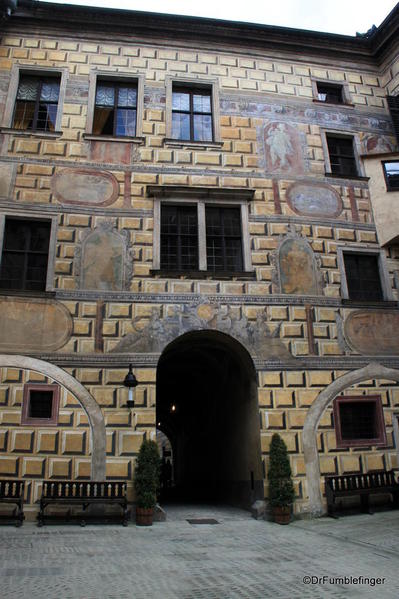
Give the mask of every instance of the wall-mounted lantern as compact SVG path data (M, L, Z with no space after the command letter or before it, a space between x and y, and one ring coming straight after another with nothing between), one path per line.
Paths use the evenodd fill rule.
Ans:
M127 403L124 407L134 408L133 392L133 389L139 384L134 374L133 373L133 368L131 363L129 366L129 370L124 380L124 386L128 388L128 398Z

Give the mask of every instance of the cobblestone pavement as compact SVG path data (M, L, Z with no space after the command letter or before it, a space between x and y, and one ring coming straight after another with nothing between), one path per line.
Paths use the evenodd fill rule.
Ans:
M126 528L116 525L90 525L84 528L74 525L51 525L38 529L34 523L26 523L20 530L8 525L0 527L0 593L1 599L135 599L288 599L389 597L397 599L399 595L399 512L391 511L369 515L346 516L336 520L325 518L312 521L298 521L287 526L252 519L248 513L235 508L169 507L168 520L148 528L138 528L132 523ZM329 577L385 578L385 583L373 586L343 580L333 584ZM219 524L189 524L187 518L214 518ZM318 583L304 584L304 576L327 577Z

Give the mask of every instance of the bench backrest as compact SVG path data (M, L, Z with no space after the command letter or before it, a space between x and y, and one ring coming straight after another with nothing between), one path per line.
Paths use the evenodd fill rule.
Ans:
M102 498L125 498L127 486L126 481L64 481L44 480L42 486L42 497L54 499L59 498L74 498L78 499L83 498L91 499Z
M369 473L345 475L326 477L326 485L334 492L341 492L359 489L375 489L387 487L391 487L396 485L394 470L388 471L378 471Z
M15 480L6 480L2 479L4 480L0 480L0 498L6 499L19 498L23 497L24 493L24 489L25 481Z

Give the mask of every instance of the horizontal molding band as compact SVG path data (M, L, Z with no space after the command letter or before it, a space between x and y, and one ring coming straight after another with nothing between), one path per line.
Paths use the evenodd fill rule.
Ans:
M289 361L271 359L265 360L252 356L257 371L264 371L287 370L291 371L304 370L349 370L361 368L372 362L381 364L391 368L399 368L399 356L347 356L324 357L293 358ZM85 368L90 367L127 369L131 362L134 368L145 367L156 367L162 353L144 354L76 354L53 354L34 354L35 357L58 366L68 368Z

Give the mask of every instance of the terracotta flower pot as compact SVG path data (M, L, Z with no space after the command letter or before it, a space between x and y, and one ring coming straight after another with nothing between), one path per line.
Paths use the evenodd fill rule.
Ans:
M280 506L278 507L274 507L273 510L274 521L279 524L289 524L289 523L291 519L291 506Z
M153 523L153 517L154 509L152 508L146 508L136 507L136 525L141 526L151 526Z

